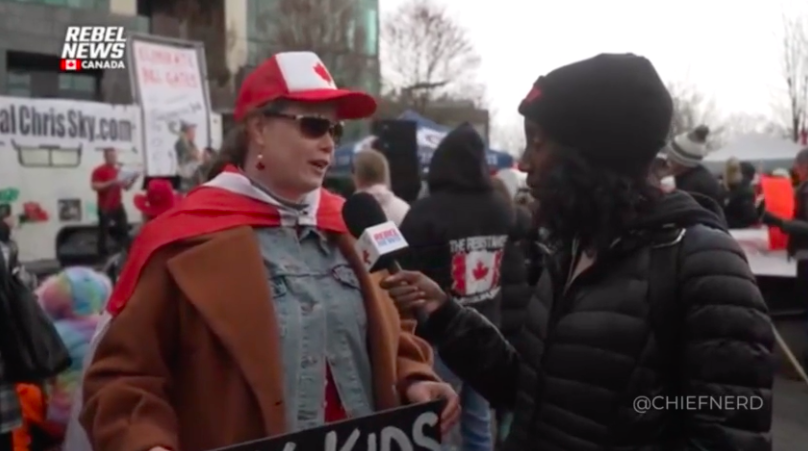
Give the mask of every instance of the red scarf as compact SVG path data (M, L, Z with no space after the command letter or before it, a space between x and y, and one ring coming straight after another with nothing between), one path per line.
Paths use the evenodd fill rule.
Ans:
M132 245L124 267L107 304L107 311L115 316L122 310L133 293L143 268L153 254L163 247L179 241L241 226L264 227L277 227L282 225L282 214L280 204L256 187L233 166L227 166L221 175L213 180L193 190L175 207L145 224ZM347 232L341 212L344 199L321 188L308 196L310 203L316 210L300 221L308 220L320 230L341 233Z
M321 189L307 195L308 213L301 215L293 210L283 208L279 202L255 186L233 166L227 166L220 175L213 180L190 192L176 207L157 217L145 225L132 245L124 267L107 305L108 312L113 316L118 314L132 295L143 268L153 254L162 247L186 239L241 226L268 227L278 227L291 216L298 214L298 218L290 218L304 225L311 225L323 231L347 233L341 211L345 199ZM347 414L341 402L331 371L330 366L326 365L326 382L324 404L324 416L327 423L344 420Z

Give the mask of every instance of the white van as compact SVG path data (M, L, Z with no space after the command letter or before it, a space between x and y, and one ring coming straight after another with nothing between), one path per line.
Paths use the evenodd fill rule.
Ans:
M11 235L19 245L21 261L35 265L57 261L57 256L69 258L73 262L93 263L97 260L96 238L97 218L96 194L91 188L91 172L103 162L103 149L110 147L117 149L120 163L126 168L142 172L144 161L140 109L136 106L117 105L69 100L0 97L0 217L12 216L17 224ZM123 202L131 223L139 222L140 216L133 203L133 198L142 186L138 181L130 191L124 193ZM217 137L215 146L221 142L221 117L212 119L212 135Z

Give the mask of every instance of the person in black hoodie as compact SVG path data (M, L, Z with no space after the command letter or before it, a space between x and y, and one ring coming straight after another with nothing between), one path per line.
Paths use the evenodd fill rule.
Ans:
M472 126L465 124L453 130L443 139L433 155L427 177L429 196L414 202L399 228L409 245L410 252L401 260L404 268L423 272L438 283L459 304L473 307L495 325L499 323L500 302L502 293L502 261L507 238L513 224L513 215L508 205L493 188L486 160L486 145ZM436 369L446 381L453 382L460 396L463 409L460 423L463 451L492 450L493 444L490 427L491 416L488 403L468 386L464 386L436 360Z
M442 359L464 382L476 388L494 407L513 410L514 418L504 451L685 450L772 451L773 330L766 306L741 248L728 232L720 216L704 208L683 191L664 193L650 181L649 168L670 129L673 100L649 60L630 54L604 54L554 70L538 80L518 110L524 116L527 147L521 163L538 204L537 221L548 231L552 252L526 312L526 326L518 341L527 344L517 351L480 315L448 298L438 285L422 274L405 270L381 281L400 309L416 306L424 317L419 332L435 346Z

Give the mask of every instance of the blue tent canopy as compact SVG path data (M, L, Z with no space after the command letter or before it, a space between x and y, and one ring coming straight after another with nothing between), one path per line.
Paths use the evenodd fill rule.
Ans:
M451 129L441 125L412 111L407 110L397 119L415 122L417 127L418 153L422 169L426 171L437 146ZM357 142L345 144L336 149L332 172L350 172L353 155L371 142L374 137L371 136ZM492 169L511 168L514 163L513 157L505 152L487 149L487 160L489 165Z

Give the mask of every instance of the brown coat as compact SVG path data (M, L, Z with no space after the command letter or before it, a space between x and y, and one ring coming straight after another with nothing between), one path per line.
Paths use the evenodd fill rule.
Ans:
M285 433L283 370L279 365L279 336L272 302L257 239L250 228L242 227L190 240L157 252L149 261L126 308L115 318L100 343L84 381L84 409L80 418L96 451L144 451L160 445L177 451L201 451ZM363 269L349 236L342 235L334 239L358 275L366 304L369 351L373 367L374 393L377 411L400 406L403 382L417 379L438 380L432 371L430 347L411 333L414 324L401 321L393 303L378 286L378 280Z

